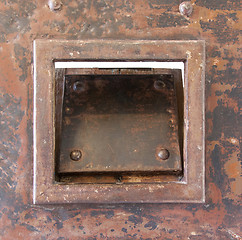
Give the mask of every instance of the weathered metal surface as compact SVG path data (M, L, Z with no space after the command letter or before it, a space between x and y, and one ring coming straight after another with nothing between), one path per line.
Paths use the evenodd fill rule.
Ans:
M129 40L124 41L120 40L89 40L85 41L79 40L40 40L34 40L34 124L33 128L34 162L34 187L33 200L35 204L66 203L133 203L188 202L204 202L205 197L204 152L204 83L205 49L204 41L193 40L187 41L151 41L143 40L139 41ZM148 184L140 180L140 176L133 184L87 184L60 184L54 170L55 162L55 152L59 145L55 138L56 128L55 112L61 107L55 103L55 93L59 91L63 95L63 90L55 89L55 78L59 79L59 72L56 73L53 62L64 59L71 60L90 60L103 59L111 61L133 59L137 61L148 59L159 61L185 61L184 89L180 78L174 76L181 71L173 71L174 79L174 84L180 97L174 98L171 91L167 92L160 89L162 85L155 83L156 90L168 95L173 102L177 98L177 105L184 104L184 120L179 120L182 124L184 143L183 152L183 179L178 178L174 181L159 181L159 184L150 180ZM169 149L177 149L177 133L182 134L177 125L171 127L179 130L168 132L170 140ZM87 80L81 87L79 78L79 83L73 87L81 93L89 86ZM156 148L156 155L163 148L162 144ZM171 110L171 112L180 118L182 111L178 114ZM149 108L154 111L155 103ZM178 90L183 90L184 98ZM176 118L172 117L170 125ZM138 140L142 139L137 132ZM68 106L68 114L72 112ZM138 75L141 80L144 75ZM124 175L117 175L117 179ZM129 75L119 76L124 78ZM157 122L155 118L151 120ZM113 122L108 124L113 125Z
M0 226L1 239L149 239L241 239L240 227L241 219L240 209L241 191L241 163L240 148L241 126L239 119L239 105L241 88L240 49L239 34L241 26L239 22L241 18L240 1L216 0L212 1L194 0L194 10L190 18L185 18L179 14L178 6L180 2L174 0L166 1L89 1L63 0L62 11L51 12L46 1L14 0L10 1L0 0L0 98L1 106L0 113L1 123L0 152L1 156L0 169L1 173L0 196L1 213ZM206 204L157 204L95 205L47 206L41 207L32 205L32 88L32 41L37 38L59 38L78 39L99 38L132 39L205 39L207 47L206 78Z
M182 172L182 163L180 152L178 134L178 124L177 97L175 91L175 81L181 81L181 79L174 81L174 75L76 75L72 76L68 75L65 78L65 93L63 107L63 115L59 170L60 173L74 172L118 172L157 171ZM169 149L170 156L168 161L168 156L161 161L162 157L158 156L157 152L165 148ZM83 158L72 156L75 152L75 148L80 150ZM56 105L56 109L63 106ZM162 83L161 87L158 83Z

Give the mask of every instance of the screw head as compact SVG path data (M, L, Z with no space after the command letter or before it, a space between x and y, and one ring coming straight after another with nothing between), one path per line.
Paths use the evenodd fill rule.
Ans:
M67 114L71 114L72 113L72 109L68 107L67 108L66 106L65 111Z
M79 150L74 150L70 153L70 157L73 161L77 161L81 159L82 155L81 151Z
M116 184L122 184L122 176L120 176L118 177L117 178Z
M193 8L192 3L189 1L186 1L182 2L179 6L179 10L181 14L188 17L192 14Z
M167 160L169 158L170 154L168 150L166 149L161 149L158 153L158 157L162 160Z
M61 8L62 4L60 0L49 0L48 3L48 5L51 11L56 11L61 10Z

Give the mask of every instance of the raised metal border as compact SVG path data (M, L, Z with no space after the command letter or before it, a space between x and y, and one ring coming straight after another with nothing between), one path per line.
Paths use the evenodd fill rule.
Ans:
M85 41L79 40L34 40L34 120L33 145L34 159L33 202L35 204L74 203L154 203L171 202L182 203L186 202L201 203L205 201L205 99L205 42L201 40L179 41L143 40L89 40ZM54 61L63 60L99 60L132 60L134 61L148 59L154 61L185 61L184 98L184 176L182 181L164 183L136 184L59 184L55 182L54 173L55 134L54 93L54 82L55 76Z

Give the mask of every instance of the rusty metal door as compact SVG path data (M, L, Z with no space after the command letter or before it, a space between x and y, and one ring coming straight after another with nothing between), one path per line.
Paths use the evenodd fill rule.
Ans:
M0 0L0 167L0 239L64 239L219 239L242 239L241 228L241 160L240 150L241 132L240 113L241 101L240 39L241 21L240 1L236 0L194 0L179 7L181 1L175 0L164 1L152 0L100 0L96 1L86 0L64 0L60 1L34 0ZM63 39L84 40L88 39L151 40L206 40L206 117L205 121L206 131L206 203L190 204L99 204L33 205L33 135L33 43L34 39Z

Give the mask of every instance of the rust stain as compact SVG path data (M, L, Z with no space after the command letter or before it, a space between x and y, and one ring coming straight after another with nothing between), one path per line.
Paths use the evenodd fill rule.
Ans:
M239 32L241 15L240 2L236 0L216 0L212 1L192 0L194 10L190 18L180 16L178 10L178 1L173 0L121 1L91 1L63 0L62 10L57 12L50 11L45 0L36 1L0 0L0 112L1 130L0 165L1 173L0 208L0 238L4 240L19 239L148 239L241 239L240 228L241 159L239 145L240 138L239 105L241 91L240 52ZM89 39L100 38L123 39L205 39L207 48L206 73L206 147L206 204L201 204L121 205L94 205L51 206L37 207L32 206L32 135L32 91L33 87L32 74L32 41L37 38L66 39Z

